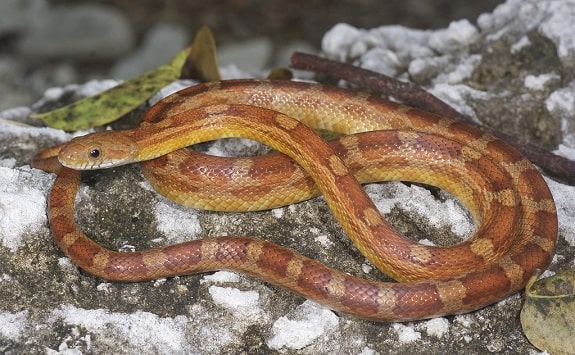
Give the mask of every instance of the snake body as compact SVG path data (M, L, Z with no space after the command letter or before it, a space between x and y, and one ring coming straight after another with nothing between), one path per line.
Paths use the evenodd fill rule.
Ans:
M58 246L78 265L94 275L111 280L136 281L223 269L236 270L284 287L336 310L367 319L381 321L404 321L466 312L483 307L520 290L534 273L548 266L553 256L557 234L557 216L550 191L538 171L512 147L482 131L429 113L396 104L378 97L315 84L285 81L238 80L203 84L184 89L160 101L147 112L139 128L123 131L108 131L75 138L60 151L59 158L64 167L59 172L49 199L50 224ZM79 169L98 168L141 161L143 173L157 190L168 197L191 206L223 210L267 209L310 198L321 193L345 231L360 251L378 268L398 281L394 283L371 281L349 275L270 242L246 237L215 237L132 253L116 252L104 248L85 235L73 221L74 200L80 181ZM434 185L454 194L471 211L477 230L468 240L450 247L425 246L405 238L385 221L357 181L361 182L395 180L404 180ZM239 137L257 140L283 153L251 158L210 158L182 147L223 137ZM327 144L307 126L346 135Z

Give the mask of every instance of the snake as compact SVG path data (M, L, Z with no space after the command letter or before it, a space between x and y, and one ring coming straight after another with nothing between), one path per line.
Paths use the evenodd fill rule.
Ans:
M148 109L137 128L102 131L75 138L50 152L60 164L48 202L50 228L57 244L70 259L88 273L107 280L132 282L220 270L234 270L282 287L342 313L373 321L409 321L470 312L494 303L523 289L529 279L549 266L555 251L557 236L557 214L552 195L539 171L514 148L480 129L373 95L353 90L307 82L245 79L204 83L189 87L164 98ZM108 168L138 162L144 175L159 193L187 206L225 211L264 210L299 202L321 194L342 228L358 250L377 268L395 280L391 282L365 279L334 268L266 240L247 236L215 236L134 252L113 251L102 246L84 233L74 220L75 197L81 182L81 170ZM404 236L385 220L360 184L377 181L406 181L434 186L452 194L469 210L476 230L468 239L454 245L444 246L423 245ZM215 157L185 147L230 136L258 141L272 148L275 153L252 157ZM339 137L328 142L317 134L317 130L334 132Z

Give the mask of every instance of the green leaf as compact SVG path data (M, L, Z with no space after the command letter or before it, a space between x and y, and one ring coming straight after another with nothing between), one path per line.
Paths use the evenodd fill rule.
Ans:
M575 269L572 269L535 282L537 275L532 278L526 288L526 300L521 313L521 323L525 334L533 345L552 354L575 354Z
M178 78L188 52L185 50L180 52L168 63L153 69L97 95L80 100L74 103L47 113L32 114L30 118L43 120L49 127L72 131L105 125L122 117L136 108L162 88Z

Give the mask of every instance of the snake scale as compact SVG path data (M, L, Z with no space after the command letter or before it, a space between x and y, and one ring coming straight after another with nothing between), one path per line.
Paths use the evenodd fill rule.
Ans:
M405 321L467 312L495 302L522 289L532 275L548 266L554 253L557 235L557 218L554 202L545 181L533 165L507 144L475 128L426 112L394 103L378 97L339 88L293 81L231 80L197 85L168 96L149 109L138 128L124 131L107 131L76 138L57 151L62 165L49 198L49 220L55 240L65 254L86 271L104 279L124 281L137 281L224 269L236 270L283 287L339 311L375 321ZM139 252L118 252L104 248L83 233L74 221L74 201L80 182L79 170L121 165L139 161L145 176L160 193L188 206L231 211L268 209L308 199L321 193L344 230L359 250L375 265L398 282L381 282L362 279L334 269L280 246L263 240L240 236L212 237ZM399 233L382 217L359 183L390 180L410 181L436 186L453 194L468 208L474 219L476 230L469 239L449 247L426 246L410 240ZM209 157L182 147L224 137L241 137L259 141L282 153L250 158ZM327 143L307 127L332 131L344 136Z

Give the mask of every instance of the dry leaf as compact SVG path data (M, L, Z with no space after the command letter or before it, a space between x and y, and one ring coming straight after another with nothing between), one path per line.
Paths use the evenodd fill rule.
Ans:
M195 79L203 82L216 81L221 80L221 76L219 70L217 62L216 47L215 41L211 31L207 26L203 26L198 31L195 36L191 46L189 49L189 55L182 69L182 73L181 77L187 79Z
M533 277L526 287L526 301L521 313L521 323L525 334L532 344L541 350L545 350L552 354L575 354L575 268L535 282L537 275Z
M274 80L290 80L293 78L293 74L291 70L281 67L277 67L279 68L275 68L270 71L267 77L267 79Z
M122 117L136 108L162 88L177 79L180 74L181 68L187 57L187 50L180 52L168 63L147 72L101 93L78 101L50 112L30 115L30 118L43 120L48 126L69 131L73 131L105 125Z

